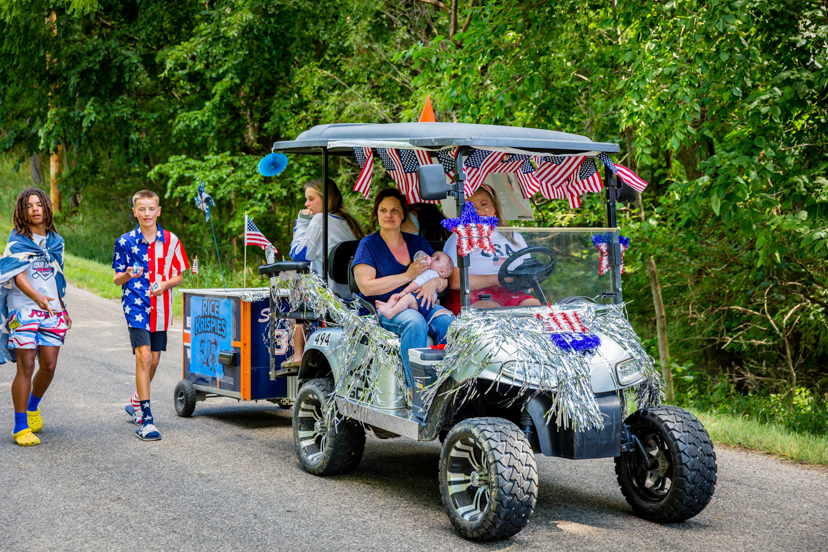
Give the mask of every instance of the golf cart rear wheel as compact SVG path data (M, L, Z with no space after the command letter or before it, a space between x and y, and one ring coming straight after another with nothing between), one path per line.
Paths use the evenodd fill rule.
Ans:
M630 427L631 433L637 437L652 465L648 466L638 450L623 452L615 460L615 469L622 493L637 515L654 522L677 522L686 520L700 513L711 500L717 479L716 456L709 436L697 418L685 410L670 405L639 410L628 417L626 422Z
M537 469L531 447L525 436L515 424L501 418L488 417L467 419L454 426L445 439L440 458L440 490L447 514L460 535L471 540L485 541L510 537L525 527L533 511L537 496Z
M190 417L194 411L196 404L197 393L193 384L189 381L185 380L181 380L176 386L174 392L174 403L177 414L182 417Z
M354 421L345 419L328 420L328 401L333 400L334 384L331 379L313 379L304 384L297 397L293 415L293 433L296 451L303 468L308 472L315 475L328 475L345 474L356 468L363 455L366 437L364 429Z

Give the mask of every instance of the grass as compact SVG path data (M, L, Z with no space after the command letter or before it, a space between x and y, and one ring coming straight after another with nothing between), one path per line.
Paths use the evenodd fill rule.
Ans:
M700 419L714 442L756 450L798 462L811 464L828 465L828 437L794 433L779 424L761 422L728 414L703 412L691 408L690 411Z

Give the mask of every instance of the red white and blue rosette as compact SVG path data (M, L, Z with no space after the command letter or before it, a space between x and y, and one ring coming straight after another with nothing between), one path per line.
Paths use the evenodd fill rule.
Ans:
M441 225L458 236L458 251L460 255L465 256L475 250L480 250L491 255L495 253L491 238L492 234L498 223L498 217L479 216L472 203L466 201L460 217L442 220Z
M606 233L592 235L591 239L592 243L599 251L600 256L598 270L598 275L604 275L609 269L609 246L611 239L611 234ZM619 242L621 246L621 273L624 273L623 258L623 253L626 251L630 244L630 238L623 236L619 236Z

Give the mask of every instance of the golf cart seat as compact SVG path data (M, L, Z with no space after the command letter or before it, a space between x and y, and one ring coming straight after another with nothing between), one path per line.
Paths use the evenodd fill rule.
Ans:
M359 244L359 240L352 240L338 243L331 250L329 255L328 276L331 281L341 285L350 286L350 263L354 256ZM349 302L354 301L350 295L346 297L341 297L344 301Z

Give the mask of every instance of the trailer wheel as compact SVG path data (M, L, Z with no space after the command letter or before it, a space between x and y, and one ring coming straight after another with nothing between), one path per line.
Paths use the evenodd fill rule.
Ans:
M175 409L178 415L182 417L190 417L194 411L196 404L197 391L192 383L186 380L181 380L176 386L174 392L174 399Z
M517 533L526 526L536 504L538 475L532 449L523 432L514 424L501 418L488 417L466 419L453 427L445 439L440 458L440 489L446 512L460 535L469 539L481 541L507 538Z
M308 472L315 475L334 475L348 473L357 467L363 455L366 437L364 429L354 420L340 419L335 423L329 424L327 419L328 401L332 399L335 384L329 379L313 379L304 384L297 397L293 415L293 432L296 451L303 468Z
M639 451L623 452L615 460L615 469L622 493L637 515L651 521L669 523L683 521L700 513L711 500L717 480L716 456L709 436L697 418L683 409L671 406L653 407L634 412L626 420L632 434L636 436L653 465L647 466Z

